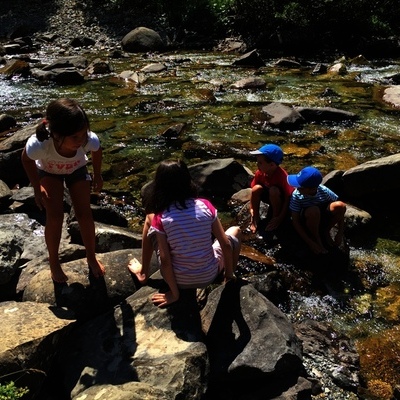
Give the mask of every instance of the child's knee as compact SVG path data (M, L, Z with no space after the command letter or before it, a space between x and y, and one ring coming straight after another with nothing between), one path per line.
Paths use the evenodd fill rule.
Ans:
M252 187L251 192L251 196L254 197L261 197L262 194L264 189L263 186L259 185L256 185Z
M346 210L346 205L344 202L340 201L334 201L336 202L332 202L330 206L330 211L335 214L340 215L344 215Z
M228 235L238 238L240 241L241 235L241 230L239 226L231 226L233 227L228 228L225 233Z

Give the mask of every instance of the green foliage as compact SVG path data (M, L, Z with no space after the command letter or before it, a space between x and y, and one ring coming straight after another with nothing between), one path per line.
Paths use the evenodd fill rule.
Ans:
M14 400L19 399L23 396L28 393L28 389L26 388L20 388L15 386L14 382L8 382L10 383L0 384L0 400Z
M373 36L385 37L400 34L400 8L397 0L228 0L108 0L101 6L109 10L110 15L115 11L123 12L125 16L131 15L134 19L143 17L143 21L152 22L151 28L161 28L168 32L193 32L199 34L206 34L211 37L216 31L225 36L229 34L238 35L255 42L276 37L283 32L289 37L298 40L337 40L345 42L353 37L360 37L367 38ZM94 7L98 7L98 2L94 0L86 0L86 4L90 4Z
M400 15L400 7L398 7L398 0L386 0L377 2L376 0L209 0L218 22L225 27L227 31L232 32L257 45L269 42L274 39L279 42L308 44L317 46L322 43L328 43L336 45L351 45L352 41L367 40L372 37L386 37L400 34L400 26L398 22Z

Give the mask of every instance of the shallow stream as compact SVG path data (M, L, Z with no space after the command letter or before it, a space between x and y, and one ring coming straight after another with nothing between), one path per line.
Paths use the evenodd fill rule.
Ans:
M261 69L240 68L231 66L237 55L196 52L192 53L146 56L136 55L110 61L114 71L111 75L90 77L83 85L64 87L40 84L33 80L16 79L0 81L1 112L13 115L20 124L31 123L30 114L43 111L51 99L66 96L76 98L83 105L89 116L92 130L99 134L104 150L104 201L115 205L131 219L131 228L139 233L142 220L140 211L139 192L142 185L148 181L160 160L171 157L182 157L190 164L209 159L233 157L255 172L256 166L255 159L247 155L248 150L253 150L268 142L278 143L285 152L283 167L290 173L294 173L306 165L313 164L325 174L335 169L345 170L363 162L400 152L399 110L382 102L382 94L386 77L400 72L400 61L381 61L361 66L351 65L346 75L312 75L316 62L303 62L302 67L295 69L277 68L272 59ZM287 314L294 320L306 318L331 322L341 331L361 343L360 352L367 352L364 360L382 353L385 358L400 341L398 330L400 325L400 237L399 218L389 215L376 225L378 239L372 245L350 244L352 267L361 270L370 290L361 292L345 284L342 296L347 300L343 303L329 295L307 294L292 292L291 297L292 305ZM330 125L308 124L302 130L284 132L264 127L259 117L262 106L272 102L280 102L298 106L333 107L352 112L360 116L360 121L353 124ZM361 366L369 369L366 375L370 379L383 379L393 385L400 381L400 363L398 356L387 360L387 374L382 378L382 371L373 371L368 362ZM160 61L167 67L164 71L146 75L146 79L140 84L117 77L124 70L139 71L143 66ZM230 87L232 83L255 74L267 82L266 88L254 90L235 90ZM167 140L160 135L163 131L176 124L185 124L178 139ZM364 340L372 338L373 344L364 345Z

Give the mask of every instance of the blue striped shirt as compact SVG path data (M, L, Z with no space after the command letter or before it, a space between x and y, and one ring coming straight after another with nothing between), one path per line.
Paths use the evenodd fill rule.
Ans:
M302 195L297 188L294 190L291 196L289 207L292 212L300 213L302 210L307 208L311 206L319 206L324 204L328 204L334 201L338 200L338 196L330 189L323 185L319 185L317 189L317 193L313 196Z

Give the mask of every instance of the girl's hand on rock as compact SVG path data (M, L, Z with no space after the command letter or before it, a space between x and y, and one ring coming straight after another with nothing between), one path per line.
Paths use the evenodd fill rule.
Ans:
M177 296L173 295L173 294L170 290L169 292L163 293L157 293L152 296L152 302L159 307L164 307L175 302L179 299L179 295Z

